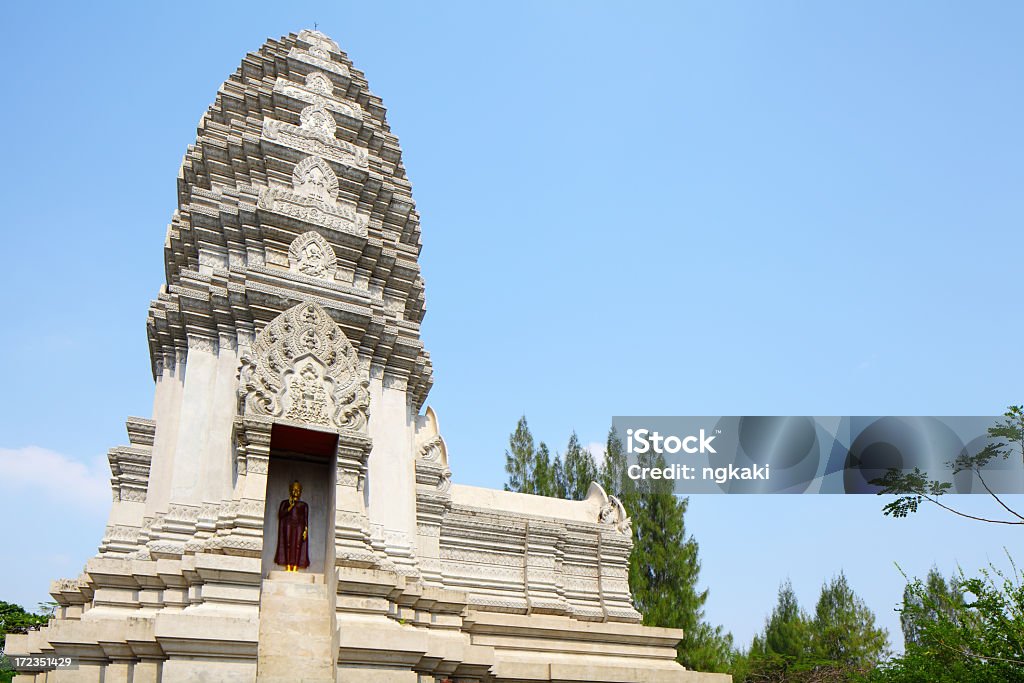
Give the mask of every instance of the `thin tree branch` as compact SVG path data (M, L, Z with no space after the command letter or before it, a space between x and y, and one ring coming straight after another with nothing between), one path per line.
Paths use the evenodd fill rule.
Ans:
M923 498L952 513L962 517L978 521L1000 524L1011 525L1024 525L1024 521L999 520L980 517L964 513L943 504L931 496L920 494Z
M1011 514L1024 522L1024 517L1008 506L992 491L983 478L979 467L974 469L979 479L986 490L996 501L997 503Z

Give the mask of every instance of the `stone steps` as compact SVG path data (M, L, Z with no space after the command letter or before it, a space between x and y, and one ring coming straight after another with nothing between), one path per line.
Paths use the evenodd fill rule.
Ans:
M321 574L274 571L262 582L257 669L257 683L335 683L337 654L334 636L334 602Z

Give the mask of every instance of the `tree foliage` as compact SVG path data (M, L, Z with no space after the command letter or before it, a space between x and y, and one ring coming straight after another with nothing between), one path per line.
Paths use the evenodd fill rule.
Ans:
M964 513L942 502L941 497L950 491L952 484L948 481L933 479L919 468L907 473L898 468L890 468L883 477L871 481L881 488L878 495L897 495L896 499L882 507L886 515L901 518L917 512L922 503L928 502L959 516L985 522L1008 525L1024 525L1024 516L1008 506L990 487L984 476L983 470L994 460L1020 457L1024 461L1024 406L1016 405L1009 407L1003 416L1003 420L987 430L990 442L977 454L963 453L949 464L954 475L966 472L972 473L1003 511L1004 518L984 517Z
M871 681L893 683L916 683L920 681L939 683L1024 683L1024 580L1011 559L1012 572L1007 573L991 565L976 577L967 578L962 572L948 584L933 570L925 581L916 579L908 584L901 615L903 624L912 624L904 655L893 659L873 673Z
M598 479L598 470L591 452L581 446L577 435L574 430L570 437L564 457L564 471L565 483L563 496L572 500L581 500L586 497L590 484Z
M811 625L812 639L812 650L817 658L854 670L867 670L879 663L888 653L888 633L883 629L876 627L874 615L861 598L854 593L844 574L840 574L822 588Z
M40 605L41 613L32 613L17 604L0 601L0 652L4 648L7 634L22 634L30 630L46 625L52 616L52 606L46 605Z
M933 567L929 572L924 582L908 583L904 590L903 605L900 611L901 629L903 633L905 648L910 648L914 645L921 645L924 640L924 633L931 623L935 622L941 617L955 621L961 619L965 614L963 606L964 598L957 579L947 582L941 573Z
M606 492L618 494L621 499L624 495L630 481L626 475L627 462L625 454L617 432L613 425L607 436L605 454L598 472L598 481Z
M515 429L509 439L509 448L505 454L506 462L505 469L508 476L508 480L504 487L506 491L532 492L534 486L535 448L533 437L529 429L525 414L518 421Z
M5 647L7 634L22 634L46 625L52 617L54 604L40 604L40 613L32 613L17 604L0 601L0 653L2 653ZM0 654L0 683L7 683L12 680L14 673L4 660L2 654Z
M843 681L855 681L875 667L888 651L887 633L875 627L874 616L850 587L844 575L840 575L822 587L814 613L809 615L800 608L791 584L788 580L780 586L776 606L766 620L764 630L755 637L745 660L734 665L733 671L736 683L829 683Z

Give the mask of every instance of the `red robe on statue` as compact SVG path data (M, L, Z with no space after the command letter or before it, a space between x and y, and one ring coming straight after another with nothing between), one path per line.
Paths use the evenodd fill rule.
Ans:
M281 501L278 516L279 522L277 547L274 560L277 565L284 566L296 566L300 568L306 568L310 565L308 553L308 532L303 539L303 533L308 527L308 505L302 501L298 501L289 510L289 500Z

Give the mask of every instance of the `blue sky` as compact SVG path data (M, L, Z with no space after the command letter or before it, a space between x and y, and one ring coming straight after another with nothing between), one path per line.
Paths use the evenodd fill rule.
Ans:
M743 415L992 414L1021 401L1019 270L1024 209L1022 4L1016 3L582 3L275 3L179 3L156 6L10 3L1 10L9 52L2 122L7 133L0 177L5 212L0 294L6 332L0 338L0 457L6 492L0 507L9 548L24 547L25 561L0 565L0 600L42 601L50 579L77 574L99 541L109 501L104 452L125 441L124 416L151 414L152 388L145 337L145 311L163 279L162 245L182 155L221 82L264 40L319 23L365 72L401 143L422 221L428 313L422 331L437 377L429 400L439 414L457 482L500 487L506 437L524 412L536 436L560 451L574 428L584 442L602 442L613 414ZM985 527L929 512L904 522L884 519L874 498L721 497L693 499L687 523L701 545L709 616L747 642L773 604L777 585L788 575L805 606L812 607L821 583L842 569L895 636L902 581L894 561L910 573L978 566L1018 540L1013 530Z

